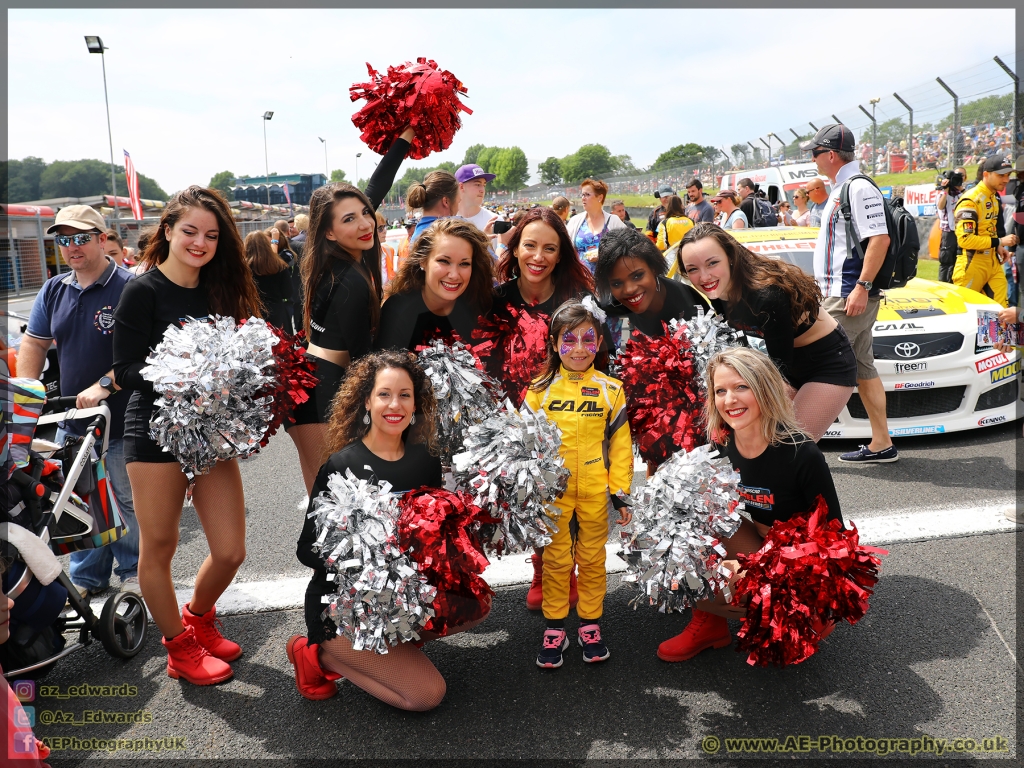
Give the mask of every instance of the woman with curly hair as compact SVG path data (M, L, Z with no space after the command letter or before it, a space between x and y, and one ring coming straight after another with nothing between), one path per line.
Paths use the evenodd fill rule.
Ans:
M357 478L390 483L396 495L422 487L442 487L442 468L436 454L435 401L430 382L413 357L405 352L388 351L369 354L353 363L334 401L327 442L332 455L318 473L310 497L309 513L317 496L326 491L329 476L350 470ZM350 640L337 634L337 627L325 616L321 598L334 591L320 556L313 548L317 535L313 518L307 517L297 544L297 558L314 571L305 596L307 636L295 635L288 641L287 654L295 668L298 691L311 701L329 698L338 693L334 681L343 677L387 704L404 710L425 711L438 706L446 692L445 680L420 649L421 643L401 643L383 655L367 650L353 650ZM484 620L491 607L487 604L482 618L453 630L464 631ZM432 633L422 632L422 641L436 638Z
M388 296L381 309L376 349L413 350L437 338L448 337L454 332L464 342L469 343L479 318L490 311L492 302L493 260L488 252L489 240L473 223L458 218L444 218L436 221L413 242L408 256L394 280L388 286Z
M846 405L856 384L856 362L851 344L842 328L821 306L822 296L814 279L795 265L751 253L724 230L712 224L699 223L684 236L677 258L680 269L693 284L711 299L714 309L725 317L731 326L743 332L751 346L767 353L788 382L797 420L816 443Z

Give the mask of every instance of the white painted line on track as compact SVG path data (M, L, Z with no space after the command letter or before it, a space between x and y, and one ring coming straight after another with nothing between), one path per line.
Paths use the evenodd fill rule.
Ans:
M854 519L863 544L880 545L1016 531L1019 527L1006 516L1016 511L1012 504L975 508L945 509ZM235 583L230 586L217 602L218 616L302 608L309 576L284 575L274 580ZM494 559L482 576L493 588L528 583L532 580L532 566L526 553ZM606 544L606 568L609 574L624 572L627 564L617 555L619 544ZM176 590L179 607L191 598L192 588ZM98 616L102 609L103 600L95 597L91 603Z

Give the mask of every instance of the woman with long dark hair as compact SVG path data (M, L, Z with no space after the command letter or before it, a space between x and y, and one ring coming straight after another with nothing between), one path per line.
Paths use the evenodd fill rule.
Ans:
M815 280L793 264L755 254L744 247L725 231L713 224L699 223L684 237L677 257L683 273L710 298L715 310L724 316L731 326L745 333L749 343L771 357L790 386L798 421L816 443L845 406L856 383L856 361L852 347L842 328L821 306L822 297Z
M388 296L380 312L380 329L375 348L415 351L417 347L438 338L449 337L453 332L465 343L471 343L473 331L481 318L490 311L492 302L493 261L487 250L489 239L472 223L459 218L444 218L436 221L412 243L409 255L388 287Z
M192 597L179 614L170 566L179 541L179 522L189 482L174 456L152 441L149 427L156 397L152 384L141 376L148 353L161 342L169 326L178 326L189 317L200 319L215 314L243 320L262 311L260 300L230 208L217 191L193 186L172 196L140 261L147 271L127 283L114 314L113 348L115 387L133 390L125 415L125 457L141 539L138 577L145 600L168 650L167 674L203 686L231 678L232 668L226 663L240 657L242 648L220 635L214 604L233 579L245 556L245 505L237 460L219 462L208 474L197 476L191 497L211 551L195 578Z
M247 234L244 243L246 259L252 272L264 309L263 318L276 327L285 330L290 318L289 306L288 302L291 295L291 281L287 263L274 250L268 232L257 230ZM272 228L271 233L277 234L277 230Z
M309 391L310 399L294 410L295 423L286 428L297 448L305 486L308 492L319 469L326 457L325 445L330 406L348 366L370 350L379 323L382 286L380 270L380 244L375 213L390 188L415 135L412 129L406 129L382 158L364 192L348 183L332 183L315 190L310 201L310 224L301 262L304 291L303 321L309 344L306 353L316 359L318 385Z
M431 384L411 355L403 352L379 352L365 356L352 365L335 401L329 429L329 448L332 454L317 475L310 500L310 511L316 497L327 490L329 476L351 470L356 477L380 483L389 482L397 495L422 487L442 487L442 466L436 455L435 402ZM316 700L329 698L338 692L333 681L343 677L385 703L404 710L423 711L436 707L446 694L445 680L420 649L423 643L403 642L381 655L369 650L355 650L348 639L339 635L332 621L325 617L321 598L335 591L319 554L314 548L317 536L314 520L307 516L297 547L297 559L314 570L304 598L307 636L295 635L288 641L287 654L295 668L297 689L306 698ZM454 628L450 633L464 631L484 620L489 612L489 603L479 620ZM422 642L436 638L434 634L421 631Z

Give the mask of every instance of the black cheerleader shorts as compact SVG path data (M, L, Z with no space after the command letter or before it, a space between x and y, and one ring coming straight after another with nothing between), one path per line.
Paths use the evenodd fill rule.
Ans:
M310 398L304 403L296 407L293 412L295 423L285 425L286 432L290 427L308 424L325 424L329 421L331 404L335 395L340 387L345 375L345 369L333 363L314 356L317 364L315 375L319 381L316 387L306 388Z
M135 462L156 463L178 463L173 454L164 450L152 440L148 431L154 405L154 398L135 391L131 396L125 414L124 437L124 452L126 464Z
M790 384L797 389L807 383L815 382L847 387L857 386L857 362L852 346L842 326L837 326L830 334L806 346L794 348L792 362L790 366Z

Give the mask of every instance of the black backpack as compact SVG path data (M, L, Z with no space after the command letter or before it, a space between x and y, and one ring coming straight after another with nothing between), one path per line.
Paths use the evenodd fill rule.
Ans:
M884 261L873 281L874 286L882 289L904 287L910 279L917 275L918 256L920 248L920 239L914 218L904 206L903 198L899 197L889 200L882 195L882 201L887 229L890 239L888 250ZM878 189L877 184L868 176L859 174L852 177L843 184L840 194L839 206L845 220L847 243L851 244L854 254L863 262L866 241L855 241L849 199L849 185L855 179L865 179Z
M753 196L753 205L754 221L750 223L754 227L770 227L777 226L779 222L777 214L773 206L766 200L762 198Z

